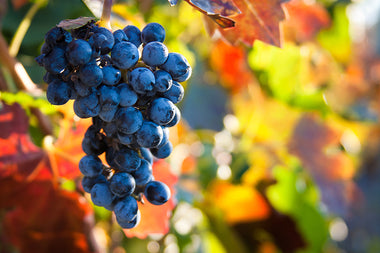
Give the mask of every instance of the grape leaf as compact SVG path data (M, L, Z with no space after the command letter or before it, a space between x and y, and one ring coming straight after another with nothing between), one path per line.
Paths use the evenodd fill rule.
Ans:
M256 220L263 220L267 218L270 213L270 209L263 197L256 189L251 186L243 185L233 185L227 182L220 182L216 181L212 186L210 191L209 191L211 195L210 198L220 210L224 213L226 221L232 224L246 222ZM245 208L236 208L239 207L244 207Z
M242 13L236 6L233 1L229 0L210 0L206 1L194 0L185 0L196 9L206 15L219 25L219 26L223 28L234 27L236 23L228 16L232 16Z
M40 178L51 179L53 176L50 169L45 169L49 163L48 157L44 151L33 144L30 137L27 133L28 129L28 119L24 111L19 104L8 105L3 103L0 112L0 150L2 151L0 155L0 177L4 177L14 175L25 180L31 180L36 177Z
M168 185L171 191L171 197L169 201L162 205L157 206L150 204L144 197L144 204L139 203L139 209L141 212L141 219L140 223L135 228L131 229L124 229L124 233L125 233L127 237L131 237L146 238L150 234L166 234L169 230L169 220L172 211L175 206L175 191L174 186L179 178L171 172L169 164L163 160L157 160L153 165L153 175L156 181L160 181Z
M89 232L92 212L88 203L82 200L79 194L73 192L69 192L59 189L51 180L35 180L31 182L27 182L16 178L15 176L0 179L0 190L2 193L0 200L0 209L8 206L12 202L12 209L5 213L2 223L3 228L6 233L4 236L21 252L90 252L88 241L87 230Z
M291 153L299 157L303 164L310 172L320 188L322 195L322 201L329 207L331 211L341 215L345 214L347 210L349 202L349 196L352 192L352 178L354 174L354 165L349 156L339 149L342 132L319 120L316 115L307 114L301 118L295 127L294 131L289 143L289 149Z
M311 4L306 4L305 2L298 0L294 1L294 0L285 5L288 13L289 17L284 23L285 30L287 36L292 36L296 40L301 42L309 40L313 38L320 30L329 26L331 21L328 13L326 9L321 5L317 3Z
M239 46L233 46L229 45L221 40L218 40L213 46L210 56L210 64L219 75L223 85L229 88L233 93L237 93L250 84L254 82L254 78L250 69L247 62L247 57L246 52L244 48Z
M90 206L82 200L78 194L64 191L58 188L51 165L48 154L44 150L37 147L32 143L28 131L28 118L24 111L19 104L8 105L4 103L0 111L0 151L0 189L2 193L0 199L0 209L4 211L3 229L8 232L4 236L22 252L85 252L89 252L88 240L85 229L89 226L86 222L91 221L87 218L91 211Z
M251 0L234 0L235 3L238 9L239 9L243 12L233 17L235 22L236 22L235 27L226 29L209 24L209 28L208 29L211 34L214 34L216 30L219 30L223 37L233 44L241 42L251 47L255 40L260 40L269 44L277 46L281 46L279 23L281 21L285 18L285 15L281 5L285 1L279 0L257 1Z
M95 18L93 17L79 17L81 18L72 19L68 19L60 21L57 27L60 27L66 30L69 30L79 28L95 20Z

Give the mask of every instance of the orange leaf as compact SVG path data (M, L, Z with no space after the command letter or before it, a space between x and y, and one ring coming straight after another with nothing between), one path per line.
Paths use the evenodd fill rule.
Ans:
M221 182L219 181L214 184L210 190L212 198L217 206L224 212L226 221L230 223L237 223L258 220L262 220L268 218L270 214L270 208L265 200L261 195L256 189L250 186L242 185L233 185L227 182Z
M303 1L299 0L294 0L285 4L289 17L284 24L286 31L298 41L300 42L312 39L318 31L329 26L331 21L328 13L325 8L321 5L317 3L307 4Z
M286 17L281 6L282 0L269 0L265 1L245 0L234 0L235 5L240 9L242 13L233 18L236 22L235 27L225 29L214 26L211 29L212 35L217 28L223 36L231 43L236 44L240 41L250 47L251 47L255 40L260 40L269 44L277 46L281 46L279 23Z
M210 59L211 65L219 75L223 83L234 92L239 92L243 88L253 82L253 77L251 71L248 66L247 61L247 57L246 52L243 47L239 46L232 46L227 44L221 40L220 40L214 44L211 52Z
M124 233L125 233L127 237L131 237L146 238L150 234L164 234L168 233L169 229L169 220L172 211L175 206L175 202L174 198L175 192L174 186L179 178L171 172L169 164L163 160L159 160L153 163L153 173L155 180L160 181L168 185L171 191L171 197L169 201L162 205L157 206L150 204L144 197L144 204L139 203L139 209L141 212L141 220L139 224L135 228L131 229L124 229Z

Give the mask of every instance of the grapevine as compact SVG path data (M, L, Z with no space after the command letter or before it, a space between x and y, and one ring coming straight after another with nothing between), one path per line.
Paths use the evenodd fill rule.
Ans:
M171 195L169 187L163 183L155 180L152 174L153 159L166 159L174 149L169 139L169 128L177 124L182 116L176 104L183 99L184 89L180 83L187 80L192 72L190 65L184 56L178 53L170 53L163 43L165 39L165 30L159 23L149 23L141 30L132 24L113 32L106 28L98 26L95 22L90 21L85 24L74 28L63 25L58 25L47 32L40 56L36 57L37 62L47 70L43 80L48 84L46 95L49 102L54 105L62 105L74 99L74 111L79 118L92 118L92 125L87 129L82 142L82 148L86 155L79 161L79 169L84 176L82 180L83 189L90 194L94 204L115 212L116 220L122 228L133 228L139 223L141 216L137 203L144 195L149 202L155 205L161 205L168 201ZM107 164L103 164L98 155L105 153Z

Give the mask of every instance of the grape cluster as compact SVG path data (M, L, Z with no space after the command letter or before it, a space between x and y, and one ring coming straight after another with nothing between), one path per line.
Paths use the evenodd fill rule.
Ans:
M130 25L112 32L91 22L81 27L69 30L56 26L46 33L44 44L36 61L47 70L43 80L48 84L46 95L49 102L55 105L63 105L72 98L74 102L74 111L79 118L92 118L92 124L87 130L82 142L82 148L86 155L80 160L79 169L84 176L82 180L83 189L90 194L94 204L113 211L120 226L124 228L133 228L138 224L141 215L137 204L144 195L149 202L156 205L164 204L170 197L170 191L167 185L159 181L155 181L151 171L154 157L160 159L168 157L172 151L173 147L170 141L168 128L177 124L182 116L176 104L183 99L184 89L180 83L188 79L192 71L186 59L180 53L169 53L167 48L163 43L165 36L165 29L159 23L148 23L141 32L136 26ZM108 165L103 164L98 156L104 153Z

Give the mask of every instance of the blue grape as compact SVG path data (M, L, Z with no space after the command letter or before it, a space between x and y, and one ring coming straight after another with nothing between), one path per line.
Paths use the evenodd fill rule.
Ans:
M63 72L67 66L67 61L65 55L65 49L58 47L54 47L50 53L43 58L43 64L46 70L51 73L54 74L59 74Z
M162 43L157 41L152 41L154 42L150 42L144 46L142 53L142 60L148 65L154 67L164 64L168 57L168 50L166 46Z
M121 219L117 216L116 217L118 223L122 228L126 229L130 229L136 227L139 223L141 219L141 214L140 210L138 210L135 218L130 221L119 220Z
M149 163L152 164L153 162L153 157L149 149L142 147L140 147L140 150L139 148L141 156Z
M122 69L128 69L132 67L138 62L139 58L139 53L137 47L133 44L129 42L121 42L119 43L118 43L112 48L111 55L112 62L117 68Z
M167 72L163 70L158 70L154 72L155 80L155 89L159 92L164 92L170 89L172 85L173 81L171 75Z
M120 143L124 145L130 145L134 143L135 143L136 140L134 135L132 134L126 134L122 132L119 131L117 134L117 137Z
M192 74L192 68L190 67L186 73L180 76L178 76L172 79L175 81L179 82L183 82L189 79Z
M171 142L169 141L163 145L156 148L151 148L150 150L155 157L160 159L164 159L168 157L171 153L173 149L173 146Z
M47 32L45 36L45 42L52 48L57 45L64 45L71 42L72 41L72 37L70 33L63 29L59 27L54 27Z
M114 167L118 170L122 172L131 172L135 170L140 166L141 160L137 152L131 149L125 147L117 151L113 150L113 154L111 154L111 158L109 155L109 159L113 159L110 165Z
M142 126L143 122L143 117L140 111L137 109L133 107L122 107L124 108L119 108L116 115L116 124L120 132L127 134L132 134L134 133Z
M179 103L183 99L184 95L184 90L183 86L179 83L175 81L173 81L173 84L170 89L163 93L162 92L162 96L168 99L175 104Z
M101 133L99 131L94 125L91 125L86 131L85 135L82 141L82 148L84 152L88 155L99 155L103 153L106 149L105 136Z
M83 188L85 192L90 193L93 186L97 183L106 183L107 181L107 180L104 175L101 174L96 177L90 177L84 176L82 179L81 183Z
M94 184L91 190L91 199L94 204L98 206L103 206L103 207L111 205L114 199L114 196L110 190L108 183L104 183L101 182Z
M70 96L71 90L69 84L61 80L57 79L56 79L49 83L46 93L47 99L51 104L56 105L62 105L68 102L70 98Z
M161 24L153 22L146 25L143 29L141 33L141 41L145 44L154 41L163 42L165 38L165 30L162 26Z
M181 113L177 106L175 106L175 114L173 118L168 124L164 125L166 127L172 127L178 124L181 118Z
M169 200L171 195L169 187L165 184L159 181L150 181L145 187L145 189L144 194L148 201L153 204L156 205L161 205L165 203Z
M85 118L94 117L98 115L100 111L100 107L98 97L95 92L90 94L90 95L83 97L78 97L74 102L74 111L77 115L77 116L81 118Z
M127 222L129 222L136 218L136 217L138 213L138 207L136 199L135 200L132 196L128 196L120 200L115 204L114 209L115 215L118 221Z
M136 132L137 142L141 147L152 148L152 147L156 147L161 141L163 137L163 131L161 127L155 123L150 121L144 121L140 129Z
M128 39L128 38L123 30L119 29L113 32L113 33L115 44L123 41L127 41Z
M141 44L141 32L138 27L131 25L127 25L123 30L127 37L128 37L128 41L135 45L138 48Z
M114 85L118 84L121 78L121 71L111 66L106 66L102 68L103 74L103 83L109 85Z
M111 31L103 27L94 27L94 32L95 32L91 38L90 38L89 42L93 44L94 48L102 54L106 54L110 52L114 45L114 37Z
M138 96L134 90L126 83L122 83L117 86L119 90L120 98L120 106L125 107L131 106L135 104L137 102L138 98Z
M132 174L135 180L136 187L143 187L149 182L153 180L152 170L152 166L149 162L144 159L143 159L138 169L137 170L132 172Z
M168 72L172 76L173 80L182 76L186 74L190 71L191 68L188 62L184 56L178 53L169 53L166 61L162 66L161 64L160 68Z
M78 80L74 82L74 88L78 96L79 95L80 97L84 97L89 95L94 92L93 87L91 87L85 84L79 80Z
M87 41L79 39L71 42L67 45L66 52L66 56L69 63L75 66L81 65L85 64L90 61L92 54L92 50L90 45Z
M99 156L91 155L86 155L80 160L79 165L79 169L83 175L84 175L88 177L95 177L99 176L102 171L103 167L102 161L97 157Z
M119 197L124 197L130 195L134 192L136 185L135 180L129 173L123 172L118 172L113 175L110 181L110 189L112 193Z
M148 115L149 113L149 118L154 122L159 125L163 125L167 124L174 118L175 112L174 104L168 99L166 98L160 97L154 100L153 100L151 104L150 105Z
M103 80L103 72L101 68L95 63L93 62L89 62L81 68L80 67L79 73L79 77L81 81L82 82L86 85L91 87L95 87L101 84Z
M145 94L153 89L155 82L155 78L153 72L147 68L143 67L139 67L134 69L129 73L129 82L137 94Z
M99 97L100 109L99 116L103 121L107 122L111 122L113 119L116 112L117 111L120 100L120 96L117 88L116 87L103 85L99 90Z

